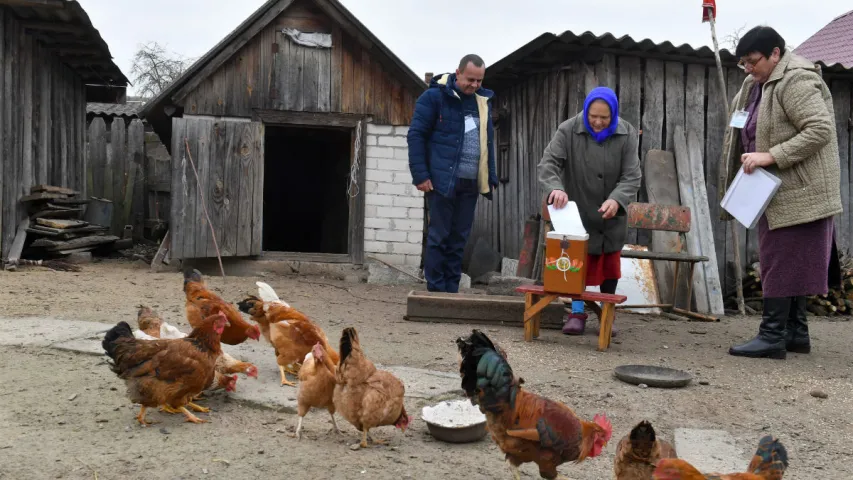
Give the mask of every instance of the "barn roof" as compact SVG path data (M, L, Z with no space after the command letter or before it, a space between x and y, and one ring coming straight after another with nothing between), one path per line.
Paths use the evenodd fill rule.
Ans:
M102 116L119 116L131 118L139 118L138 112L142 104L137 102L131 103L118 104L116 103L109 103L89 102L87 105L87 113Z
M529 74L554 69L578 60L590 63L597 63L604 54L628 55L689 63L716 65L714 49L704 46L695 48L687 44L675 45L668 41L656 43L649 39L636 40L628 35L617 37L611 33L597 35L588 31L578 34L568 31L561 34L545 33L488 67L485 80L491 88L500 88L503 84L516 83L519 78ZM720 57L725 67L735 67L738 60L733 53L721 48ZM824 72L839 73L849 73L848 69L841 65L828 65L818 61Z
M853 10L835 18L828 24L805 41L793 51L798 54L814 62L822 62L827 65L853 68Z
M238 50L294 3L294 0L269 0L191 66L187 70L184 74L162 91L143 108L140 113L143 117L149 117L154 111L158 114L166 107L176 103L183 90L190 83L197 85L203 80L212 74ZM420 95L426 88L425 82L406 65L337 0L311 0L326 14L341 26L345 31L377 51L377 55L388 60L394 67L391 71L400 81L404 87L411 89L415 95Z
M86 84L94 85L127 86L129 81L115 63L107 45L78 1L74 0L0 0L0 5L12 11L20 20L22 27L41 42L45 47L55 53L61 61L78 74Z

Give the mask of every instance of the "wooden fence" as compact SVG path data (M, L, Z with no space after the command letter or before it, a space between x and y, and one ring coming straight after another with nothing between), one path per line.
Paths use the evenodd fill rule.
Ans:
M606 54L600 63L593 65L576 62L567 67L548 72L528 75L525 80L507 89L496 89L496 105L506 113L498 124L497 139L498 174L502 182L491 201L481 197L472 237L484 236L505 256L519 258L524 223L529 216L539 211L544 194L537 181L537 166L548 143L560 123L581 111L586 94L598 85L609 86L617 92L620 103L620 116L640 130L640 157L643 164L648 149L674 150L672 135L676 124L704 139L705 176L721 282L725 293L734 289L733 264L735 249L740 250L743 265L758 261L757 230L747 231L737 223L719 222L718 169L728 117L719 100L719 80L714 66L610 54ZM853 146L850 133L851 83L848 79L829 79L834 98L842 165L842 193L846 212L837 219L839 248L848 250L853 244L853 220L850 215L850 177ZM725 72L729 104L741 86L746 74L738 68L727 68ZM650 245L650 232L631 231L627 243ZM739 229L739 245L732 245L730 228ZM638 200L647 201L644 180Z
M121 118L113 119L108 130L103 118L95 116L88 127L86 151L87 175L87 192L89 197L108 199L113 202L112 223L109 227L112 234L121 236L125 225L132 225L135 239L142 236L146 194L144 169L145 161L145 145L144 126L141 120L135 119L127 123Z

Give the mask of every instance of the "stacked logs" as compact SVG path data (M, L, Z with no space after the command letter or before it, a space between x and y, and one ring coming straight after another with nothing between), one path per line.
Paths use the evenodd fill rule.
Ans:
M831 288L826 295L812 296L808 298L808 311L815 316L836 316L840 315L847 316L853 314L853 258L843 254L840 258L842 277L843 278L841 288ZM745 305L760 315L762 309L762 288L760 274L760 266L757 262L748 266L744 273L743 288ZM727 307L736 308L736 298L733 293L727 300Z

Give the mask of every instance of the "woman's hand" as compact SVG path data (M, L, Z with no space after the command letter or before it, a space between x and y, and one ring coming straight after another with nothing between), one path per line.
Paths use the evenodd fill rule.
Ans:
M556 209L560 209L566 206L568 202L568 196L564 191L560 190L553 190L549 195L548 200L548 204L552 204Z
M762 152L755 152L753 153L746 153L741 156L741 160L745 173L750 174L754 171L756 167L766 167L775 163L775 160L770 153Z
M616 201L612 199L608 199L603 203L598 212L602 213L602 219L610 219L614 217L618 211L619 205Z

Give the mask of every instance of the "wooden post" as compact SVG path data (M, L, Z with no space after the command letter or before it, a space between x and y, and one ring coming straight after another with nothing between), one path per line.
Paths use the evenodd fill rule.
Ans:
M733 225L731 229L731 240L734 246L735 279L737 295L738 313L745 316L745 304L743 292L743 278L741 267L740 251L737 247L739 244L739 236L736 228ZM707 9L713 43L720 85L721 100L724 111L728 114L729 111L725 77L722 67L715 27L715 20L714 11L711 7ZM729 177L728 166L728 159L720 162L718 175L719 183L721 187L726 185Z

